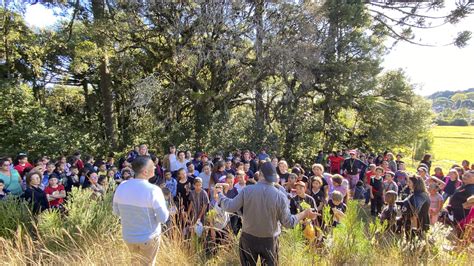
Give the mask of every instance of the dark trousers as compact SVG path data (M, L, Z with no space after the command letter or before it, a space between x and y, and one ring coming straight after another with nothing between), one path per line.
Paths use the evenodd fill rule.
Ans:
M278 265L278 237L261 238L242 232L240 238L239 247L240 259L241 265L247 266L251 266L256 265L259 256L260 256L261 264L264 265Z
M230 218L230 223L232 230L235 236L236 235L237 235L240 230L242 226L241 219L239 216L235 215L231 215Z
M380 214L382 210L382 208L384 204L382 195L374 195L374 197L375 198L371 199L371 213L374 214Z
M365 204L368 204L370 200L370 188L367 188L365 194L364 193L365 197Z

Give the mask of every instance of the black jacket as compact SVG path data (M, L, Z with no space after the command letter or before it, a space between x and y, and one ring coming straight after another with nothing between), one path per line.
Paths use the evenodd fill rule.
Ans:
M37 214L49 208L49 203L47 199L46 193L44 191L37 187L27 187L22 197L24 199L29 203L32 208L32 210L33 214Z
M470 209L464 209L462 205L464 203L465 203L470 196L474 195L474 184L470 184L468 185L464 185L460 187L455 191L450 200L449 204L455 220L457 222L459 222L465 218L469 213Z
M421 229L424 231L428 230L430 225L429 213L430 203L430 198L428 194L424 192L415 192L410 195L403 201L402 210L402 214L405 221L407 228L410 223L410 219L414 216L418 218L418 221Z

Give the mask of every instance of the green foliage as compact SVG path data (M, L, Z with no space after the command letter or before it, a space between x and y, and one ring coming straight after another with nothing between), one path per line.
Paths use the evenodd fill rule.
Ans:
M325 243L325 247L328 254L328 258L332 263L340 265L348 263L364 264L368 263L371 257L372 249L370 241L365 234L364 225L359 216L358 201L348 201L347 210L344 217L339 225L332 229L332 233L328 237Z
M20 200L16 197L10 196L5 199L0 201L0 237L8 238L12 238L16 232L18 227L23 227L28 230L33 228L31 222L32 218L30 210L27 205L27 203Z
M39 156L43 154L54 156L66 153L70 153L76 149L80 148L84 151L99 151L98 147L99 141L97 134L101 134L90 130L91 125L93 128L93 123L86 123L77 108L81 105L82 96L74 90L56 90L48 96L46 106L42 106L34 98L32 90L27 85L18 85L7 83L0 83L0 87L3 93L0 96L0 105L4 107L0 111L0 126L3 130L0 133L0 147L2 147L2 153L11 154L15 154L20 151L27 152L32 156Z
M420 138L415 141L414 146L414 155L413 155L416 160L420 160L423 158L424 154L428 153L432 150L433 144L433 137L431 132L430 131L426 131L424 135Z
M450 125L455 126L467 126L469 125L468 121L465 121L467 120L460 118L456 118L458 119L454 119L450 124Z
M439 119L438 119L434 122L439 126L446 126L450 125L450 122L445 120Z
M469 121L473 120L472 111L474 108L473 96L474 94L473 89L469 89L464 91L458 92L440 92L440 93L431 95L429 98L434 99L432 104L432 108L437 112L437 119L436 123L439 125L466 126L469 125Z
M73 23L63 21L46 30L30 30L17 10L8 6L0 9L4 19L0 22L8 34L0 45L7 61L0 66L0 75L7 78L1 85L4 92L0 97L0 104L7 109L0 111L0 125L7 129L0 133L0 146L5 153L28 151L32 156L65 154L77 149L96 154L110 151L121 152L138 143L148 143L161 154L170 142L184 149L214 152L243 148L258 150L263 144L273 154L309 165L316 151L345 147L358 147L373 151L396 147L411 149L416 139L423 138L433 118L425 102L414 96L413 87L401 71L392 71L382 74L381 61L386 51L385 40L392 35L387 20L374 14L371 4L360 1L304 1L293 4L276 2L264 6L260 20L253 2L227 2L181 3L172 1L160 4L110 4L104 9L100 1L66 2L56 5L75 14ZM444 116L443 120L470 119L468 110L472 104L467 93L464 98L436 102L447 109L454 106L456 111ZM412 40L413 31L407 26L398 38ZM456 44L461 45L469 38L468 33L461 33ZM263 113L263 125L256 124L258 114ZM410 22L419 10L415 9L413 15L405 18L404 23ZM265 30L257 31L260 21ZM263 99L258 109L256 98ZM456 20L459 14L449 18Z
M313 265L321 260L318 255L313 251L305 238L303 234L303 230L301 224L299 224L292 229L284 229L282 235L279 240L280 248L280 253L279 251L280 263L283 265Z

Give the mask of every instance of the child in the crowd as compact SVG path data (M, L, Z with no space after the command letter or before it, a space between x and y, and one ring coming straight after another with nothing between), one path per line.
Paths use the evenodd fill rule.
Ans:
M72 166L68 168L71 174L64 179L63 180L64 188L66 191L66 193L71 192L71 191L73 187L77 187L77 188L81 186L81 183L79 175L79 169L77 169L77 166Z
M360 180L356 183L356 187L355 187L353 199L358 200L366 199L365 198L366 190L364 186L364 184L362 180Z
M6 189L5 186L4 180L0 179L0 200L4 199L9 194L9 190Z
M366 173L365 185L366 187L365 199L365 203L367 206L370 200L370 183L373 176L375 176L375 170L377 166L374 164L370 164Z
M328 204L330 208L330 213L332 217L333 222L332 226L337 226L341 221L341 220L345 215L346 210L347 206L344 204L343 199L344 197L342 193L338 191L334 191L332 194L332 198L329 200Z
M316 206L315 200L312 197L305 193L306 191L306 185L305 183L301 181L297 181L295 185L296 187L296 194L290 201L290 213L294 215L300 212L304 211L305 210L301 207L301 203L305 202L307 204L312 208L316 208L317 204Z
M435 172L433 176L437 177L439 179L444 180L445 177L443 171L441 167L438 166L434 168L434 172Z
M90 184L89 188L93 191L93 195L92 198L95 199L99 198L105 194L105 190L104 188L99 181L99 176L94 172L89 172L87 178L89 180ZM104 179L102 176L100 179Z
M236 175L236 171L237 170L233 169L232 164L232 159L228 158L225 161L225 168L224 170L227 174L230 173L234 175Z
M194 190L190 191L190 203L188 210L188 215L191 219L191 224L194 224L200 221L204 225L205 216L209 203L209 199L208 195L202 188L202 182L201 178L196 178L194 181Z
M395 175L394 181L396 182L399 189L399 193L406 185L408 176L405 170L405 164L404 162L400 162L398 165L397 169L398 169Z
M33 168L33 164L32 166L28 161L28 158L26 154L21 153L21 154L18 155L15 161L16 161L14 168L14 169L18 171L19 175L23 177L23 176L27 174L23 171L27 168Z
M235 183L234 188L238 191L236 192L240 192L246 185L245 177L245 173L243 171L239 170L240 171L236 171L236 177L234 183Z
M244 161L244 169L243 169L245 173L248 178L254 178L254 172L249 168L251 168L250 161Z
M387 221L388 225L387 230L392 231L390 232L395 232L396 228L396 217L397 215L395 203L398 195L395 191L390 190L385 193L385 202L387 205L383 210L380 215L380 219L381 223Z
M172 225L172 220L176 218L175 216L177 212L176 206L175 206L173 198L171 194L171 192L168 188L164 187L162 190L165 200L167 208L170 214L168 219L165 224L166 228L170 228Z
M435 224L437 221L441 210L443 205L443 198L439 192L439 188L436 184L432 184L429 186L430 202L429 216L430 218L430 224Z
M442 194L443 198L444 202L445 201L454 194L455 190L462 185L462 183L459 177L459 172L455 169L451 169L445 179L444 193Z
M55 168L55 164L52 162L48 162L46 166L46 170L43 175L42 181L40 186L43 190L48 186L49 180L52 176L56 176L57 178L55 171L54 173L56 166Z
M58 179L56 175L51 175L48 181L49 182L48 186L43 190L46 194L49 204L50 208L64 209L62 205L65 197L66 197L66 193L65 189L63 185L58 183Z
M365 177L366 175L366 184L369 184L372 177L375 176L375 172L376 166L375 164L370 164L368 167L367 171Z
M202 167L202 171L199 175L198 177L201 178L202 182L203 189L209 192L209 188L211 175L212 174L211 167L208 163L204 163ZM207 158L207 157L208 156L204 157Z
M124 181L134 178L134 174L133 170L129 168L124 168L126 169L122 169L121 173L121 177L122 181Z
M224 189L224 195L229 198L234 198L238 195L238 191L234 186L234 180L235 178L233 174L229 173L226 175L225 182L227 185Z
M170 170L166 169L164 172L165 181L161 186L169 189L173 198L175 198L177 195L177 180L173 178Z
M292 173L290 174L289 174L287 179L286 181L283 185L285 188L286 192L290 194L291 197L294 197L296 194L296 189L295 185L297 181L297 175Z
M321 188L323 182L321 177L317 176L313 176L311 179L311 188L312 189L308 190L308 194L315 200L316 207L318 212L320 212L323 208L326 203L325 193L324 192Z
M100 162L98 165L97 175L100 177L101 176L107 176L107 167L105 163L104 162Z
M398 187L394 179L395 174L392 172L390 171L385 173L384 190L385 194L388 191L395 191L398 195Z
M110 184L108 179L107 176L99 176L98 180L98 184L104 189L104 193L106 192L109 187L109 183Z
M217 183L213 189L212 197L209 204L209 211L207 215L206 219L209 225L208 244L206 247L207 250L214 253L218 250L219 245L223 243L227 237L227 231L225 228L229 222L232 229L235 235L237 235L242 225L240 217L236 215L231 216L221 208L218 204L218 194L216 190L224 191L225 187L228 186L228 183ZM228 176L234 176L230 173L227 173Z
M189 162L186 164L187 168L187 175L188 179L192 184L194 183L194 179L199 176L199 173L195 168L194 164L191 162Z
M59 180L59 181L61 184L66 177L67 177L66 170L66 163L64 162L57 162L55 165L55 171L54 171Z
M107 171L107 181L109 182L113 180L114 180L116 173L114 170L110 169L108 170Z
M340 175L339 174L335 174L332 178L332 182L333 184L334 190L332 194L336 191L340 192L342 195L344 203L345 202L347 202L348 193L348 189L347 186L343 185L344 178ZM332 195L331 196L332 198Z
M376 175L371 179L370 186L371 210L371 214L375 216L377 215L381 212L383 204L384 188L382 175L384 171L384 169L380 166L376 168Z

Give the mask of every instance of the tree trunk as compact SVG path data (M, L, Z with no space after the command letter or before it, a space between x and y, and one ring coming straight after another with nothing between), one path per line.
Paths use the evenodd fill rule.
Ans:
M10 25L10 13L6 8L6 2L4 2L4 20L3 35L4 49L5 55L6 75L6 80L10 80L11 76L11 72L10 55L8 37Z
M265 135L265 108L263 98L263 90L261 82L256 82L255 87L255 114L256 130L257 136L256 134L257 145L260 146L263 144ZM254 44L256 55L256 70L259 71L262 58L263 50L263 20L264 4L264 0L257 0L256 2L255 19L256 35L255 46Z
M115 125L115 119L113 105L113 99L111 78L111 74L109 68L109 61L106 49L106 41L104 36L97 34L96 38L96 42L102 53L101 56L99 70L99 89L102 101L102 115L104 120L105 130L105 134L108 145L113 151L116 147L116 141L117 141ZM92 0L92 12L94 16L94 28L99 29L103 26L102 23L105 18L105 0Z
M85 120L88 121L91 113L91 109L90 106L91 102L88 87L88 82L86 78L83 78L81 82L83 90L85 103L84 111L85 113Z
M99 69L100 81L99 87L103 104L102 107L102 111L104 120L106 137L108 143L112 149L116 149L116 140L115 119L113 107L113 96L111 86L111 76L108 65L108 57L105 51L103 55Z

